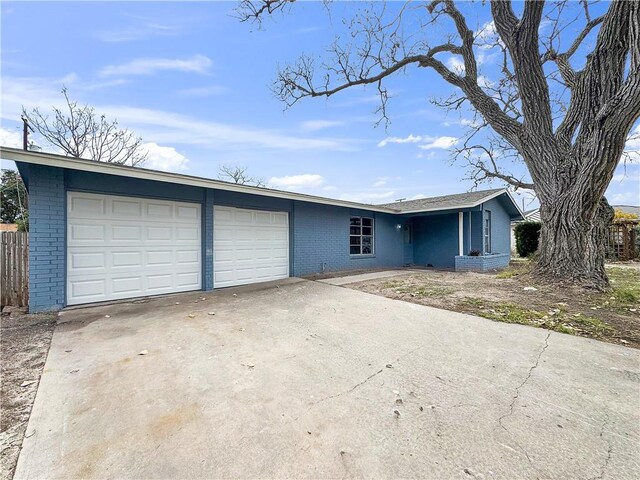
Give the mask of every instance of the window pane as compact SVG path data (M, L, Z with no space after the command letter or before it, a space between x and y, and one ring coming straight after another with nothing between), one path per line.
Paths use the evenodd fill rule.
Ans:
M353 235L360 235L361 233L361 227L359 226L351 226L350 229L350 234Z
M351 246L350 249L350 254L360 254L360 246Z
M363 244L362 250L362 254L372 254L372 247L370 246L364 246Z
M359 236L351 236L350 239L350 245L360 245L361 243L361 237Z
M365 226L372 226L373 222L374 221L370 218L362 218L362 225Z
M372 235L372 227L368 227L364 226L362 228L362 234L365 235Z
M359 217L351 217L350 222L351 225L361 225L361 218Z
M362 244L365 245L372 245L372 237L370 236L363 236L362 239Z

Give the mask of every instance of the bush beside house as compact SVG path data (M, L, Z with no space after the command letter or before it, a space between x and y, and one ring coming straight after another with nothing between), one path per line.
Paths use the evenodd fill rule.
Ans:
M522 222L515 225L514 232L516 239L516 251L520 257L529 257L537 251L541 224L540 222Z

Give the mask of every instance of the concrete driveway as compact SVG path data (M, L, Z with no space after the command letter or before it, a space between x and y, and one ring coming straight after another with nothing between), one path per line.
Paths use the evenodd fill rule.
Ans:
M319 282L291 279L269 288L240 288L211 293L186 294L131 303L66 311L55 333L22 450L15 478L378 478L401 477L481 479L498 478L636 478L640 468L640 356L637 350L517 325L509 325L389 299Z

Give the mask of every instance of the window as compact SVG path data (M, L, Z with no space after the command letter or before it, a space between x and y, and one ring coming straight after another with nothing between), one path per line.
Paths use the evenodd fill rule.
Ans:
M485 211L484 224L484 253L491 253L491 211Z
M350 217L350 255L370 255L374 253L374 221L372 218L360 217Z

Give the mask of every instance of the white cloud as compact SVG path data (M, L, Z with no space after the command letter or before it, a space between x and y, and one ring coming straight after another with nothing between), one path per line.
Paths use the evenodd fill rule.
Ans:
M154 142L160 145L192 145L203 146L219 151L232 149L236 152L242 149L263 148L282 150L318 150L351 151L355 148L351 140L340 138L307 138L275 130L267 130L260 127L234 125L213 121L206 121L193 117L168 111L140 108L124 105L106 105L94 104L95 111L117 120L122 127L129 128L148 142ZM0 110L0 118L14 121L20 118L22 104L28 109L36 107L47 109L51 106L63 107L63 99L58 87L63 84L69 85L78 78L72 74L62 78L3 77Z
M203 74L208 72L212 64L212 60L203 55L198 54L191 57L182 59L176 58L140 58L118 65L110 65L103 68L99 74L102 76L109 76L148 75L152 75L160 71L179 71L183 72Z
M183 96L196 97L202 97L219 95L225 93L227 90L227 88L219 85L209 85L211 86L198 87L180 90L178 93Z
M384 180L379 180L373 184L373 187L381 187L385 185L386 185L387 182Z
M176 148L161 146L154 142L150 142L142 145L142 149L146 151L148 155L143 167L156 170L169 171L179 171L187 169L188 158L176 151Z
M631 191L614 194L608 198L609 203L613 204L634 205L640 205L640 194L637 189L636 191Z
M273 177L269 179L268 184L272 187L290 190L301 189L321 186L325 180L321 175L315 174L300 174L302 175L297 175L278 177Z
M149 21L140 25L127 27L106 31L100 31L95 34L96 38L104 42L113 43L120 43L133 41L160 36L166 36L177 35L182 29L180 26L163 24L156 22Z
M426 143L418 146L423 150L438 149L447 149L451 147L457 143L458 139L454 137L444 136L439 137L433 137Z
M382 193L370 192L350 193L341 195L339 199L343 200L364 203L388 203L392 198L395 192L391 191L381 192Z
M625 146L625 156L624 160L628 163L636 164L640 162L640 123L630 133L627 139Z
M305 121L301 123L301 128L306 131L315 131L328 128L344 125L344 122L340 121L322 120L308 120L310 121Z
M420 199L427 198L426 195L419 193L421 194L417 194L409 198L408 200L416 200Z
M322 26L318 25L319 26L314 26L304 27L300 28L295 31L296 34L305 34L317 32L322 30L326 27Z
M8 147L13 148L22 148L23 146L22 136L17 130L15 131L10 130L0 127L0 146Z
M416 143L420 143L419 148L424 150L437 149L447 149L456 144L458 139L454 137L444 136L437 137L425 136L415 136L411 134L407 137L388 137L378 143L378 147L384 147L391 143L399 144Z
M465 68L464 61L459 57L455 56L453 57L449 57L446 61L446 66L453 72L459 75L463 75L465 72Z
M489 49L493 48L496 43L503 44L497 32L494 21L490 21L483 24L475 33L476 43L479 43L478 47L482 49Z
M327 191L333 191L337 189L337 187L329 185L322 187L322 190Z
M411 134L406 137L388 137L384 139L377 144L378 147L384 147L391 143L397 144L414 143L418 143L423 140L423 136L415 136Z

